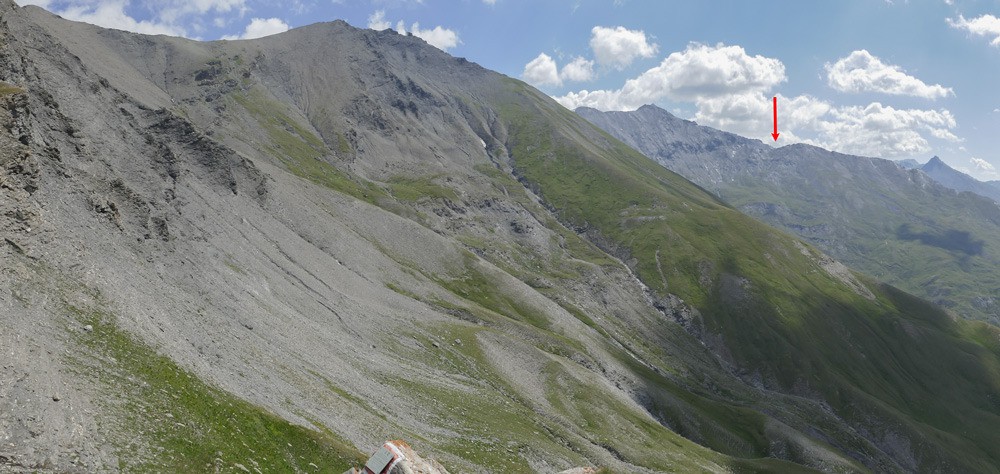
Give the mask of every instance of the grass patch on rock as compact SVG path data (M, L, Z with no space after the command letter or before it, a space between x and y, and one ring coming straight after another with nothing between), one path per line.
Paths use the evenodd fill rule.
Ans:
M114 317L101 311L86 310L69 306L77 326L91 328L72 332L73 338L81 348L73 363L82 373L97 378L98 388L109 396L104 402L115 418L102 423L119 452L121 470L140 472L210 472L248 470L252 472L310 472L319 470L337 472L364 461L364 455L329 431L317 432L289 422L263 409L208 384L116 325Z
M437 177L419 177L395 176L389 180L389 188L393 196L400 201L409 202L415 202L425 198L430 199L442 199L457 200L459 195L452 189L433 182Z
M0 97L17 94L23 93L26 91L22 88L6 82L0 81Z
M322 140L283 111L286 107L255 88L248 92L232 94L233 99L248 112L265 132L269 139L263 149L282 163L295 175L331 189L377 205L383 199L387 198L386 192L373 183L351 177L326 161L325 157L330 154L330 150ZM338 141L337 148L344 149L346 139L342 142Z

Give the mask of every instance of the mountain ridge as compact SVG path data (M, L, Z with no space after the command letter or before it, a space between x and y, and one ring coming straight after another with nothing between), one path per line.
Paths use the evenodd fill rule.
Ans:
M992 295L1000 285L993 270L1000 262L994 252L1000 245L994 238L999 212L996 203L977 195L958 193L920 170L905 170L892 161L846 155L801 144L773 148L761 142L681 121L661 109L648 108L636 113L581 110L582 115L666 166L677 171L746 213L798 235L850 266L943 305L967 317L1000 322Z

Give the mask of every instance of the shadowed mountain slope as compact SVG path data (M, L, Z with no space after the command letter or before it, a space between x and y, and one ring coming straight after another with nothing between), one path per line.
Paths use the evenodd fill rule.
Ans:
M183 471L253 469L269 471L343 470L387 439L401 438L454 472L552 472L586 464L624 472L944 470L995 472L1000 358L995 328L952 318L928 303L854 273L809 246L735 211L705 191L636 152L528 86L432 48L417 38L353 28L342 22L314 25L259 40L208 43L133 34L64 21L37 8L4 6L0 79L14 85L3 99L0 306L0 345L5 348L0 399L0 465L14 469Z

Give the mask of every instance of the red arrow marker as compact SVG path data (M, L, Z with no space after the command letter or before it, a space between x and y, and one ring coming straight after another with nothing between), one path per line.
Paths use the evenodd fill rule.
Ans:
M773 132L771 135L776 142L780 134L778 132L778 118L777 99L776 95L773 99Z

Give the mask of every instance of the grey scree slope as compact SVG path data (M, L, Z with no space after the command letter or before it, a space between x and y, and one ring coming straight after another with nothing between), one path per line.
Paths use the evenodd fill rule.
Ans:
M4 98L2 221L0 289L0 368L0 456L0 469L37 465L58 470L101 470L155 451L155 439L137 451L122 451L121 438L136 435L108 406L120 401L71 363L81 353L74 311L100 311L121 328L209 383L304 427L325 427L366 453L388 438L408 438L421 452L460 473L506 470L551 472L589 464L630 472L665 470L726 471L735 458L779 457L822 469L912 469L924 451L876 419L858 431L809 394L772 392L765 376L736 370L719 341L696 339L683 328L698 315L675 298L656 298L625 266L564 227L539 197L512 177L505 124L498 118L496 93L512 80L436 50L416 38L355 29L341 22L309 26L260 40L206 43L133 34L67 22L39 9L2 2L0 76L29 91ZM841 267L822 261L809 268L843 277L847 294L869 291ZM563 125L593 144L611 140L576 116ZM526 86L518 99L545 109L559 106ZM735 423L748 420L760 450L746 442ZM655 394L672 418L649 409ZM734 455L734 459L697 444L671 430ZM735 276L730 286L737 296L745 285Z
M280 169L257 148L264 131L242 116L220 120L207 91L189 78L210 59L260 51L267 60L287 59L288 70L269 72L294 86L315 87L296 78L322 63L334 69L318 70L326 104L342 104L369 81L328 58L295 58L299 45L332 40L338 57L368 62L372 53L346 24L319 26L260 42L221 44L142 36L65 21L36 8L18 8L4 1L4 77L31 90L19 117L6 117L16 135L26 136L33 151L21 173L7 178L38 182L30 197L4 189L3 206L20 217L4 219L3 271L0 275L0 346L4 350L0 391L1 453L24 465L89 470L118 465L120 455L99 426L103 393L68 368L65 355L76 350L67 331L83 331L65 316L67 306L112 312L122 326L203 379L292 421L311 427L303 412L366 451L381 444L387 433L414 432L441 443L460 436L449 422L425 419L423 401L392 381L416 379L474 397L493 390L489 380L472 379L433 363L408 359L413 350L430 350L429 341L453 344L434 328L471 325L386 287L391 284L447 302L461 303L422 274L461 274L469 264L492 278L492 283L545 315L555 329L584 344L601 372L566 366L641 416L650 417L628 395L631 375L594 340L598 334L547 298L483 260L470 257L458 242L443 235L448 219L432 221L438 232L353 198L313 185ZM443 127L452 117L424 117L420 126L445 133L428 147L423 129L393 141L370 129L353 139L367 150L354 166L371 172L405 173L411 161L468 170L470 194L477 183L470 154L486 163L482 144L469 127ZM545 417L549 414L539 367L549 360L524 340L536 336L512 325L484 334L478 342L501 374ZM595 266L579 288L564 288L566 294L595 313L652 323L663 317L647 304L641 286L624 268L613 272ZM590 461L639 471L570 430L575 442L591 446L583 453L522 452L540 471L557 470ZM534 223L535 234L517 238L548 243L553 235L519 204L499 200L475 214L503 231L513 219ZM375 409L364 410L331 396L324 379L362 398ZM428 455L472 468L454 455L430 450ZM4 153L24 147L5 134ZM175 115L182 102L188 119ZM216 128L216 142L203 134Z

